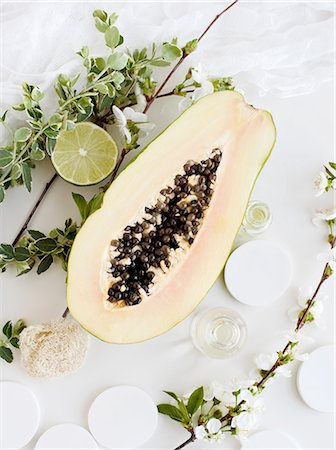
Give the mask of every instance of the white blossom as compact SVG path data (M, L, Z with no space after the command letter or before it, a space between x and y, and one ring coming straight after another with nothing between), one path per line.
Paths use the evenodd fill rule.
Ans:
M148 118L146 114L139 112L135 111L133 108L129 107L124 108L122 112L117 106L113 105L112 109L115 117L116 125L128 144L130 143L132 138L131 133L128 127L128 121L134 123L144 136L156 126L148 122Z
M269 370L272 368L278 357L277 353L267 354L263 353L259 355L258 355L255 361L258 368L262 370Z
M187 94L179 103L179 110L183 110L190 106L193 103L202 97L203 97L214 92L214 88L213 85L209 79L208 75L204 72L201 65L199 65L191 69L192 80L195 82L200 84L201 86L194 89L194 90L191 94Z
M325 225L325 222L334 220L336 217L336 208L334 207L335 208L330 208L321 210L317 210L314 217L312 219L313 224L317 226L321 225Z
M336 189L336 178L334 179L333 180L331 184L331 188L333 189Z
M324 252L320 253L317 255L317 259L325 264L328 264L333 271L335 271L336 269L336 247L335 247L331 249L330 248L328 252Z
M317 197L323 194L325 191L328 185L328 181L327 177L325 173L321 171L317 177L314 180L313 184L315 192L315 196Z
M207 429L210 434L217 434L221 427L221 423L219 419L213 418L212 418L207 422L206 427Z
M115 122L120 132L124 137L127 143L131 143L131 134L128 128L127 127L127 121L126 117L122 111L117 106L113 105L112 110L115 117Z
M314 293L313 287L302 288L300 287L298 291L297 304L289 308L288 313L289 318L293 322L297 322L299 314L307 305L307 301L311 298ZM329 296L325 295L321 297L315 297L314 301L314 305L310 309L310 313L313 315L316 325L323 328L323 322L320 317L323 312L324 308L324 301L326 301ZM325 262L329 261L330 255L327 256L329 257L325 257L326 261ZM302 333L299 338L302 339Z
M196 439L200 440L204 440L208 435L208 434L204 426L202 425L201 425L194 428L194 432Z
M243 411L232 419L231 426L234 428L238 428L239 430L250 431L254 428L257 422L256 414L245 411Z
M137 103L133 107L134 110L138 112L142 112L145 108L147 104L147 101L145 95L143 95L142 91L139 85L140 84L136 84L134 91L136 98Z

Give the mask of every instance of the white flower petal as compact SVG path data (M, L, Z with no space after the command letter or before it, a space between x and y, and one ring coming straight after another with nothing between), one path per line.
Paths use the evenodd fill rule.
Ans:
M117 106L113 105L112 110L116 120L116 123L118 127L122 128L126 127L127 123L127 120L125 116L121 110Z
M196 439L200 440L204 440L207 435L207 433L204 426L202 425L195 427L194 431Z
M129 120L135 123L140 123L149 121L147 115L141 112L138 112L134 110L134 109L130 107L126 107L123 111L124 114L127 120Z
M271 369L278 357L276 353L271 353L273 354L260 354L256 359L256 364L258 368L263 370L267 370Z
M206 427L210 434L214 434L218 432L219 431L221 427L221 421L215 418L212 418L207 422Z
M328 181L325 173L321 171L317 177L315 179L313 183L314 188L316 197L322 195L325 191L325 190L328 185Z

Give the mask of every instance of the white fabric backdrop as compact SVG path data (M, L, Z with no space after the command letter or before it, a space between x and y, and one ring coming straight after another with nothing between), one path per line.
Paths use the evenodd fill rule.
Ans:
M211 18L225 6L228 2L93 2L19 2L9 1L2 4L1 22L2 32L1 84L3 106L17 100L22 79L37 84L44 89L51 85L59 72L75 72L81 68L80 58L74 54L86 43L95 54L104 51L104 37L95 29L91 14L95 7L120 13L118 25L126 38L126 45L131 49L142 46L147 46L150 41L163 41L178 35L181 43L199 35ZM211 38L205 38L197 52L190 57L188 64L201 62L208 72L214 75L235 76L243 89L249 82L256 86L260 95L270 91L283 97L312 92L322 83L332 79L332 62L334 58L333 32L334 2L242 1L222 17L211 31Z

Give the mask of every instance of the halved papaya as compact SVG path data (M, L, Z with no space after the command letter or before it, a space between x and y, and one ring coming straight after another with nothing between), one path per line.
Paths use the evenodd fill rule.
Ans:
M204 97L186 111L149 145L117 178L105 194L102 207L87 220L76 238L70 254L67 295L68 306L72 315L85 329L102 340L113 343L132 343L142 341L164 333L189 315L202 299L215 281L227 258L243 217L253 186L275 143L276 133L271 114L248 105L239 93L226 91Z

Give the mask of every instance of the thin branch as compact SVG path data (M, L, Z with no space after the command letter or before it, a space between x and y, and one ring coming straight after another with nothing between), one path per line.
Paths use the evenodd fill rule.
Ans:
M46 184L38 199L31 210L25 221L23 225L17 234L12 243L13 246L15 246L24 232L25 232L31 220L43 199L53 184L56 179L57 179L58 175L56 172L52 177Z
M189 444L195 441L196 438L194 432L191 432L191 436L184 442L174 449L175 450L180 450Z
M181 57L172 69L167 76L154 95L149 99L147 104L143 112L146 113L155 99L157 98L167 83L175 72L184 61L190 54L183 52ZM220 17L235 5L239 1L236 0L230 4L223 10L217 15L215 17L205 29L198 38L199 43L207 33Z
M182 97L184 97L178 94L175 94L174 90L171 91L170 91L166 93L158 95L157 96L156 98L159 99L157 98L162 98L175 95ZM191 93L195 91L193 90L186 90L182 92L186 93Z

